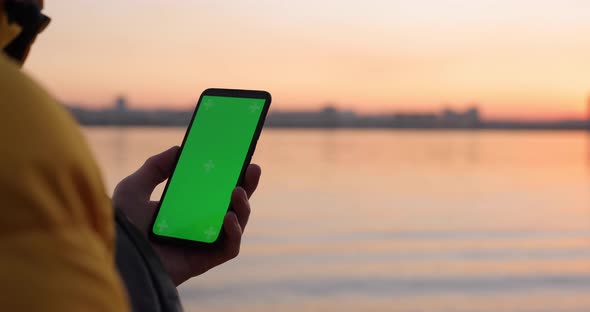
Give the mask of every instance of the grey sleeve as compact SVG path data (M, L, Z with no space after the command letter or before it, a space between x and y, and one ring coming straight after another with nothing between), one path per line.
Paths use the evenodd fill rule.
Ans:
M133 311L164 312L182 311L178 293L175 286L166 272L158 257L155 253L146 237L135 227L119 209L115 209L116 233L116 264L121 278L124 282Z

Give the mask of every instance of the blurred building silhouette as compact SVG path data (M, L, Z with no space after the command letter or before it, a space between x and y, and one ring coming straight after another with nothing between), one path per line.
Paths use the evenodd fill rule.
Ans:
M441 127L460 128L477 128L481 126L480 114L477 106L474 106L463 112L458 112L448 109L443 110L441 118Z
M114 108L117 113L125 113L127 110L127 101L125 97L124 96L120 96L116 98L115 104L115 108Z

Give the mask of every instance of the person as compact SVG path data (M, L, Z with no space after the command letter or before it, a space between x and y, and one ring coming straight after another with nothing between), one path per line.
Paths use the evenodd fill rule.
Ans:
M0 46L5 54L0 56L0 140L2 146L0 173L0 194L3 200L0 224L0 309L7 311L121 311L181 311L176 287L185 281L227 261L238 255L242 236L250 214L249 198L257 187L261 171L258 165L250 165L247 169L244 186L234 189L231 199L234 210L227 213L223 226L227 239L221 248L214 250L190 249L157 244L147 239L147 228L157 204L149 199L155 187L170 176L179 147L173 147L146 160L140 168L117 185L112 200L105 194L105 187L98 168L78 126L66 109L32 79L20 70L36 37L49 23L49 18L42 14L43 0L0 0Z

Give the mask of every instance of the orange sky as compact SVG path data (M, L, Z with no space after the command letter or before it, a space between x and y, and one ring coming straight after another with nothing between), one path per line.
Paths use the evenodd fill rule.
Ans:
M145 0L113 1L47 0L45 12L53 18L52 24L38 40L26 68L65 102L96 106L110 105L115 95L125 93L134 107L190 107L204 88L212 87L268 89L273 95L275 109L309 109L332 102L341 108L367 112L402 110L415 111L439 109L446 104L459 108L478 102L486 117L536 118L581 117L585 112L585 103L590 91L590 1L528 1L475 1L411 0L407 1L257 0L223 1Z

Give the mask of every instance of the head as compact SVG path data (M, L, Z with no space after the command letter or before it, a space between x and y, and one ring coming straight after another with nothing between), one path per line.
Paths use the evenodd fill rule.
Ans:
M43 31L49 23L50 19L41 12L44 2L43 0L0 0L0 47L6 55L13 59L18 63L23 64L27 57L31 46L39 33Z

